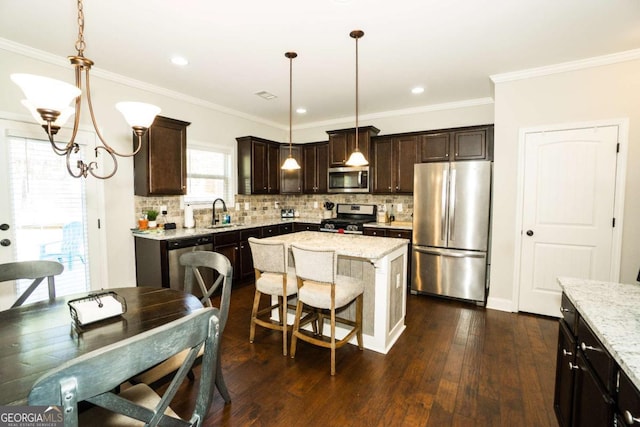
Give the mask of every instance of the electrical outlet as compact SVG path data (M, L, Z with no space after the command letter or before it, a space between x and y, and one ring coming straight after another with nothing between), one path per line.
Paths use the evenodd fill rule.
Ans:
M235 210L238 211L240 210L240 205L239 203L235 203Z
M402 280L401 281L401 277L400 273L397 273L396 276L396 288L400 288Z
M168 210L166 205L161 205L159 210L160 210L161 215L166 215L168 214Z
M274 208L278 209L279 207L279 203L280 202L276 201L274 203Z
M402 203L398 203L396 206L397 208L397 212L402 212L403 210L403 205Z
M318 203L316 200L313 205L314 209L317 209L318 207Z
M244 205L244 210L249 210L250 208L250 204L249 202L245 202Z

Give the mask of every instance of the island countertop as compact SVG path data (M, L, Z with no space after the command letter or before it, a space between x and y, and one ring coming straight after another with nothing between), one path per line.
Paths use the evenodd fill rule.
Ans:
M636 387L640 389L640 286L632 284L627 284L561 277L557 279L564 292L616 362L627 375Z
M270 237L267 239L281 241L287 244L295 243L301 246L316 248L325 248L335 250L337 255L341 256L367 259L371 261L375 261L400 248L410 243L408 239L396 238L385 238L353 234L328 233L309 231L298 232Z

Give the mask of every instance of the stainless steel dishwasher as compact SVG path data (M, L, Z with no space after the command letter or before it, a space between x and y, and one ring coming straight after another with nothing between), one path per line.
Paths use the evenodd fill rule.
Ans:
M213 251L213 235L204 235L202 236L171 240L167 241L167 247L169 274L169 285L171 289L184 290L184 284L185 268L181 265L179 260L181 255L188 252L197 251ZM212 283L213 279L213 270L206 269L203 273L203 278L207 284ZM193 293L200 297L202 295L195 289Z

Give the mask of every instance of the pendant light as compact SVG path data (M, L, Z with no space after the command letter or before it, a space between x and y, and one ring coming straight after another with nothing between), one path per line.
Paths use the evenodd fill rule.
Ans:
M346 162L345 164L349 166L365 166L369 164L365 157L359 149L358 138L359 140L358 117L358 103L359 99L358 86L358 40L364 36L364 32L360 30L355 30L350 33L350 37L354 38L356 42L356 62L355 73L356 77L355 82L355 122L355 147L354 151Z
M161 109L153 105L137 102L119 102L116 106L130 126L137 139L137 148L132 153L118 153L104 139L99 129L94 115L90 87L90 69L95 63L84 55L85 44L84 37L84 17L82 0L77 0L78 37L75 46L77 54L68 58L75 71L75 85L45 77L28 74L12 74L10 79L22 89L27 99L21 102L31 113L36 121L40 123L46 132L53 151L60 156L66 156L67 171L73 178L85 177L89 174L100 179L111 178L116 172L118 166L116 156L125 157L132 157L140 150L142 138ZM96 157L101 149L113 160L113 169L102 175L93 172L99 167L96 161L86 163L82 160L76 160L77 173L72 170L71 155L79 152L79 145L75 141L78 130L82 96L82 77L83 71L85 75L86 95L90 116L97 136L102 144L95 147ZM70 116L75 114L72 134L69 141L65 143L55 142L54 137ZM69 106L72 101L76 106Z
M289 60L290 64L289 83L289 136L289 155L281 167L281 169L286 170L298 170L301 168L297 161L293 158L292 153L292 63L293 59L297 57L297 52L286 52L285 55Z

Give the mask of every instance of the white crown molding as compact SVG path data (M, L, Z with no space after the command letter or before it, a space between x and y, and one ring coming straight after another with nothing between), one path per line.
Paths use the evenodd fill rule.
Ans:
M282 125L259 117L247 114L198 98L190 96L115 73L104 70L94 66L92 69L92 76L100 78L131 87L186 102L223 113L260 123L277 128L286 129ZM0 49L58 66L65 67L69 67L69 61L66 57L62 57L8 40L0 37Z
M541 67L528 69L514 72L491 75L490 78L494 83L500 83L527 79L555 74L560 73L579 70L634 60L640 59L640 49L634 49L617 53L562 63Z
M363 115L359 115L359 120L365 121L383 118L387 118L410 115L419 114L428 112L439 111L484 105L491 105L495 102L493 98L487 97L447 103L429 105L405 109L388 111ZM355 122L355 115L349 117L336 119L295 126L292 128L297 130L335 125L340 125L346 122Z

